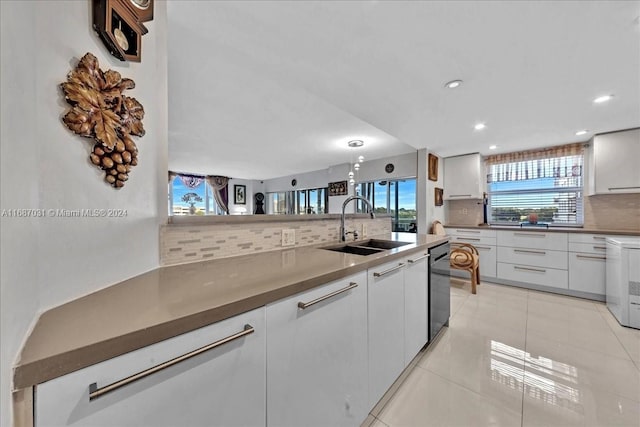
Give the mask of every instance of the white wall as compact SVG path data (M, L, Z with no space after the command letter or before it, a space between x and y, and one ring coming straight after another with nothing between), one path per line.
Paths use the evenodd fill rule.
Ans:
M428 224L429 228L433 221L438 220L444 224L445 222L446 200L442 206L435 206L435 187L444 188L444 159L435 153L431 153L438 157L438 180L436 181L427 180L427 203L429 207L428 211L430 215L428 215ZM428 233L430 230L424 230L423 232Z
M234 178L229 180L228 202L229 212L232 215L248 215L253 214L254 206L254 193L258 191L258 190L254 188L255 181ZM246 203L243 205L234 203L235 199L235 185L245 185L245 199Z
M356 174L356 181L358 182L388 179L397 179L417 176L417 152L381 159L367 160L365 155L365 160L360 169ZM390 173L385 172L385 166L389 163L394 164L394 171Z
M167 209L166 184L167 162L167 110L166 3L156 0L154 20L147 25L149 33L143 37L142 63L123 63L110 56L91 28L90 1L0 1L1 31L1 209L39 208L44 209L76 209L85 208L126 209L128 216L119 218L1 218L1 340L0 425L11 425L11 370L26 335L39 313L49 308L159 266L159 225L165 222ZM135 81L136 88L128 92L144 105L146 136L136 139L139 149L139 165L134 167L124 188L116 190L104 183L102 174L86 160L92 146L88 139L75 136L60 122L68 107L58 86L86 51L95 54L103 69L113 69Z

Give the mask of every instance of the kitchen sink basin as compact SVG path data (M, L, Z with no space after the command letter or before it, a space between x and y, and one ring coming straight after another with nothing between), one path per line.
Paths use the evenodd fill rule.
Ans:
M388 249L392 249L396 248L410 244L409 242L401 242L385 240L373 239L356 243L360 247L374 248L387 250Z
M365 256L382 252L386 250L392 249L410 244L407 242L398 242L386 240L374 239L358 241L340 246L327 247L321 248L328 250L352 254L363 255Z
M357 246L345 245L343 246L323 248L324 249L339 252L361 255L369 255L379 253L384 249L377 248Z

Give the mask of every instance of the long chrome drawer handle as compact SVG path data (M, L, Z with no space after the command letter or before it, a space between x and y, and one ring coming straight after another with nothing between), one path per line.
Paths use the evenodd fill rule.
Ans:
M594 244L593 249L602 250L606 250L606 246L595 246Z
M546 255L546 251L525 250L522 249L514 249L514 252L517 253L524 253L540 255Z
M318 298L306 303L304 302L298 302L297 306L301 309L305 309L327 299L348 291L359 286L356 282L351 282L347 287L340 289Z
M527 237L531 237L542 238L546 237L545 234L541 233L535 233L537 234L529 233L517 233L517 232L513 234L516 236Z
M516 266L514 266L514 269L519 270L527 271L531 271L541 273L546 273L546 270L542 269L528 268Z
M396 270L401 269L405 265L404 263L400 263L399 265L386 270L381 272L374 272L373 275L375 277L380 277L385 275Z
M247 335L254 333L254 329L250 324L245 324L243 331L234 334L219 340L160 364L103 387L97 388L96 382L89 385L89 399L93 400L127 385L142 379L146 377L201 354L215 348Z
M604 240L607 238L598 236L593 236L593 239L596 240Z
M414 263L418 261L429 257L431 255L429 254L424 254L424 255L414 259L408 259L409 264L410 263Z
M491 250L491 247L480 246L474 245L475 248L481 250Z
M475 241L481 241L481 239L479 238L470 238L462 237L458 237L457 240Z
M578 254L577 253L576 258L589 259L602 260L606 260L606 256L591 256Z
M462 229L464 230L456 229L456 232L467 233L479 234L482 232L478 231L470 230Z
M615 190L619 190L636 189L640 189L640 186L628 186L626 187L609 187L608 190L610 191Z

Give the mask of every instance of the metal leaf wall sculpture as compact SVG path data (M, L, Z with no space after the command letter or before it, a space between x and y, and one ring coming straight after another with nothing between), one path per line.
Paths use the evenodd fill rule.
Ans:
M138 149L130 135L142 137L145 133L142 122L144 115L144 108L136 99L123 94L125 90L135 88L134 80L121 77L120 73L110 70L104 72L100 69L97 58L90 53L86 53L75 68L68 74L67 81L60 85L65 95L65 99L72 107L63 118L64 124L74 133L94 140L94 146L89 158L93 164L105 171L105 180L115 188L123 187L133 166L138 164Z

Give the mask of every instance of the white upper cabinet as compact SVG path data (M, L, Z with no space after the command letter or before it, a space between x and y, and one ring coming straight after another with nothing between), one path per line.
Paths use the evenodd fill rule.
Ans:
M588 167L588 195L601 194L640 193L640 129L633 129L594 136L592 144L588 152L590 156L587 161Z
M483 198L483 185L484 179L483 174L482 159L479 153L451 157L444 159L444 200L479 199Z

